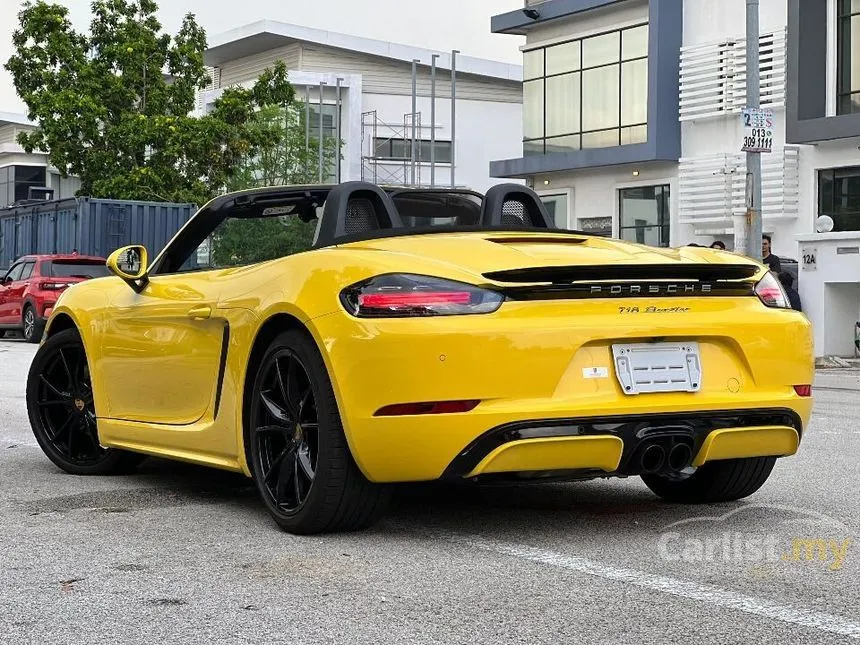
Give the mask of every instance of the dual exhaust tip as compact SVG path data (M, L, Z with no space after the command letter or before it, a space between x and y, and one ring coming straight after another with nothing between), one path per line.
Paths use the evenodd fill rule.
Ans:
M651 443L642 450L639 456L639 463L640 471L644 474L654 474L660 472L678 472L690 466L693 456L692 449L687 443L675 443L667 449L659 443Z

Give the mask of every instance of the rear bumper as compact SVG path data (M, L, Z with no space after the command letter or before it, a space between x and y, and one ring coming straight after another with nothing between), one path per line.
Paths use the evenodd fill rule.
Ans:
M595 429L585 434L607 437L600 444L571 439L583 433L558 431L568 439L526 443L500 451L482 472L569 471L625 474L626 460L639 443L627 433L641 424L663 427L668 422L679 425L678 440L685 438L694 457L723 454L754 457L764 449L750 447L758 441L775 455L791 453L791 430L800 437L811 413L812 399L798 396L793 386L813 383L814 367L810 322L797 312L768 310L754 298L673 299L664 313L632 315L620 311L621 301L511 303L493 315L391 320L357 320L342 311L314 319L310 325L323 354L334 388L350 449L361 471L373 482L401 482L475 476L475 469L499 444L481 454L474 452L466 468L462 457L486 437L501 435L512 428L589 425ZM703 374L700 391L625 395L614 374L612 344L657 340L696 341L700 348ZM397 404L465 400L480 401L476 408L462 413L379 416L380 409ZM783 428L754 435L725 434L702 454L708 434L723 429L752 428ZM622 442L620 459L613 470L614 436ZM593 463L585 463L584 451L594 452ZM601 426L606 423L624 426L623 431ZM517 440L551 437L527 434Z

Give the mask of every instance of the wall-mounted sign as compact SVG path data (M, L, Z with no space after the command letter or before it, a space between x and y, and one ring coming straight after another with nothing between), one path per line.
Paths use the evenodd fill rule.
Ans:
M751 152L768 153L772 152L773 142L774 120L773 111L756 108L747 108L742 111L742 116L744 132L742 150L744 152Z
M807 249L805 248L801 250L801 266L802 270L809 271L817 270L817 258L815 249Z

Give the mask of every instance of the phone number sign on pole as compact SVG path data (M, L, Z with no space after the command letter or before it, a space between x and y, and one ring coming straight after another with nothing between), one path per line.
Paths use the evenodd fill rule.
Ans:
M773 111L754 108L748 108L742 110L742 117L744 130L742 152L749 152L768 153L772 152L774 123Z

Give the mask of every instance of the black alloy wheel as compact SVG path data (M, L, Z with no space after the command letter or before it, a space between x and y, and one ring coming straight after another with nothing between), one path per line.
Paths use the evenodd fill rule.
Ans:
M43 327L37 319L35 310L32 305L27 304L24 309L22 319L23 327L22 331L25 340L30 343L38 343L41 339L41 335L43 331Z
M39 445L52 462L67 472L81 475L113 473L126 470L140 462L145 456L114 449L104 448L99 442L96 411L88 361L83 344L76 330L65 330L50 338L38 351L31 366L27 386L27 406L32 429Z
M314 482L319 452L319 425L315 399L307 371L298 356L290 349L281 349L271 355L264 373L262 386L258 392L258 413L253 431L259 462L262 486L269 502L288 515L297 513L306 501Z
M358 469L348 448L332 386L319 350L308 334L300 330L290 330L279 335L271 344L259 364L248 404L248 462L262 499L270 514L281 528L292 533L307 534L358 530L374 523L383 513L390 495L389 487L370 483Z

